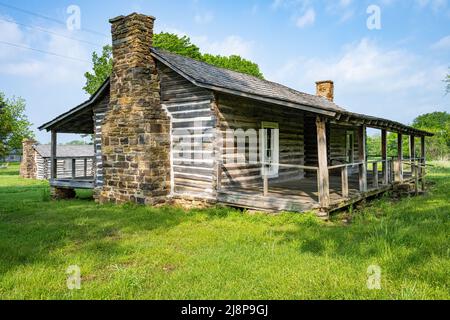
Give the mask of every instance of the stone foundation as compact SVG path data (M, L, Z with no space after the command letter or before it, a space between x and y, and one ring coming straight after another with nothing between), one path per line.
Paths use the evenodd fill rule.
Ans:
M217 201L213 200L208 200L196 198L180 197L173 197L170 202L171 205L175 206L180 207L186 210L195 209L204 209L213 207L217 205Z
M76 193L74 189L66 188L51 187L51 198L54 200L61 200L72 199L76 197Z

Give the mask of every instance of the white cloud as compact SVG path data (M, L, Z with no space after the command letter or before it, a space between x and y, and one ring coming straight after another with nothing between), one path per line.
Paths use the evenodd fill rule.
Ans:
M433 61L401 49L384 49L375 42L368 39L363 39L358 42L345 46L340 53L336 53L324 58L313 58L299 57L292 59L272 73L264 72L272 80L283 83L306 92L315 92L314 83L319 80L330 79L335 81L337 102L353 111L392 118L406 123L422 112L428 112L444 106L442 102L443 96L443 89L442 80L447 70L447 66Z
M431 68L421 68L420 60L417 56L402 50L384 50L368 39L363 39L357 43L345 46L343 52L337 57L322 59L317 58L307 59L301 57L290 61L277 73L276 78L281 79L287 76L289 77L302 75L301 79L297 79L298 84L302 84L306 85L315 81L323 79L333 79L344 87L353 90L355 85L360 90L374 92L390 92L415 88L422 88L427 87L431 76L435 70Z
M313 8L309 8L304 14L296 19L296 26L300 28L303 28L307 26L315 24L314 23L316 18L316 14L314 9Z
M448 1L449 0L415 0L416 4L421 8L423 8L430 7L434 12L438 12L443 9L447 7Z
M194 18L194 21L198 24L206 24L211 23L214 19L214 14L211 12L206 12L202 13L197 13Z
M431 46L432 49L437 50L443 50L450 49L450 35L442 38Z
M204 35L190 35L186 32L177 28L169 27L162 27L161 31L177 34L179 36L186 36L190 37L192 43L198 46L202 53L210 53L210 54L226 56L233 55L239 55L250 60L253 56L255 43L253 41L244 39L240 36L236 35L230 35L222 39L218 39L212 40Z
M339 3L340 6L343 7L348 7L352 2L352 0L340 0Z
M192 41L198 45L203 53L207 53L226 56L233 55L239 55L246 58L252 58L254 43L251 41L247 41L239 36L235 35L231 35L222 40L210 41L207 37L203 36L199 37L192 37Z
M6 17L0 16L0 31L1 29L0 36L0 40L2 41L15 42L22 42L23 40L23 35L19 27L14 23L7 21L12 19Z
M0 52L0 74L5 74L22 78L39 79L38 85L59 83L74 84L81 88L84 79L83 75L90 67L90 52L94 49L86 47L84 44L57 35L72 36L70 31L62 28L58 29L48 29L54 34L38 33L34 30L20 28L17 24L0 20L0 40L14 45L0 44L3 48ZM68 59L31 50L25 48L32 48L58 55L86 61L85 62ZM9 18L4 19L14 21Z
M284 1L282 0L273 0L273 1L271 5L271 6L273 9L277 9L281 7L284 3Z
M339 17L339 23L343 23L349 20L354 17L355 13L355 9L353 5L352 6L353 2L352 0L341 0L337 1L331 0L327 0L326 11L329 14Z
M10 43L17 44L21 44L24 42L24 38L23 34L20 29L17 25L11 22L5 20L12 20L6 17L0 16L0 19L6 19L4 20L0 20L0 41ZM0 59L5 59L8 57L13 57L17 52L17 51L22 49L12 47L7 45L3 43L4 44L0 44L1 48L0 53Z

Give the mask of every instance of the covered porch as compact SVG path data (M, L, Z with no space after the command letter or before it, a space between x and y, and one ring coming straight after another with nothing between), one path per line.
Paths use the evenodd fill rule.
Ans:
M405 126L379 120L363 119L359 116L348 115L337 120L316 116L315 124L314 142L317 146L316 153L310 155L306 149L303 162L299 160L299 164L277 164L281 170L296 170L304 174L281 179L274 179L263 174L258 178L254 179L251 175L257 175L265 171L264 167L272 164L260 163L256 165L236 164L246 177L235 181L229 175L230 166L221 161L218 166L217 180L218 192L218 201L223 204L250 209L275 212L280 211L288 211L301 212L313 210L325 212L331 212L343 208L360 201L386 192L402 185L410 185L413 193L418 194L425 190L426 163L425 158L425 138L428 134ZM334 125L339 125L356 130L355 144L357 148L355 157L349 157L345 160L337 158L330 147L330 141L334 138L329 128ZM380 155L367 155L367 128L379 129L381 133ZM397 133L397 156L388 156L388 132ZM409 156L405 156L403 144L406 135L409 139ZM420 139L420 149L416 148Z
M100 89L98 93L93 95L89 100L45 124L38 129L43 130L48 130L51 134L51 140L50 173L49 183L53 189L62 190L61 194L73 194L73 192L67 192L76 189L94 189L96 185L98 161L96 156L97 148L94 140L94 152L93 156L87 157L80 157L76 156L66 157L58 157L58 134L68 134L91 135L95 136L94 103L102 98ZM57 165L63 161L65 166L64 172L58 169L62 165Z

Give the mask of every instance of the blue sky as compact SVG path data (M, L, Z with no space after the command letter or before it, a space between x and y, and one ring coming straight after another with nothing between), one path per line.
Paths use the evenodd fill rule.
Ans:
M443 79L450 65L450 0L302 0L232 1L196 0L98 1L19 1L0 0L0 89L8 96L21 96L27 100L27 114L36 127L88 99L82 89L85 81L83 74L91 68L89 61L92 51L109 42L109 18L135 11L157 17L156 31L166 31L188 36L205 52L224 55L239 54L258 63L266 78L308 93L315 93L314 81L329 79L335 80L335 101L351 111L389 118L408 124L419 114L435 111L450 111L450 95L445 96ZM70 18L66 8L77 4L81 13L81 29L69 31L63 22ZM367 10L370 5L379 6L381 15L381 29L369 30L367 23L369 16ZM49 142L49 133L36 131L37 139L43 143ZM52 18L45 19L5 6L5 4ZM76 59L69 59L37 52L22 47L29 47ZM64 142L78 137L63 135L59 141ZM42 32L42 28L54 32L51 34ZM87 42L76 41L64 37L76 38ZM17 48L3 42L22 46Z

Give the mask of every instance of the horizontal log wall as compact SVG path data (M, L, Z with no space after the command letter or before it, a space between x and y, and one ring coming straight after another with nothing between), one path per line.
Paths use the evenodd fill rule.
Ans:
M105 115L109 105L109 101L110 95L108 91L105 95L95 107L94 105L94 134L93 141L94 139L95 161L95 170L94 175L96 188L103 186L103 171L102 148L102 126Z
M57 174L56 179L63 179L65 178L70 179L72 178L72 159L63 159L65 160L59 159L61 160L57 160ZM42 159L41 157L42 161L42 165L45 171L45 176L41 179L50 179L51 174L51 170L50 166L51 162L49 158ZM84 177L84 159L76 159L76 177ZM93 176L95 172L94 164L92 159L87 159L87 176Z
M329 147L329 157L330 161L329 165L334 165L346 163L346 137L348 131L353 131L354 141L354 148L353 146L354 154L354 162L358 162L358 149L357 128L350 126L342 126L334 124L329 124L330 133L328 141Z
M164 65L158 63L158 68L161 84L161 102L169 114L172 120L172 191L175 195L198 198L215 198L215 166L214 131L216 124L216 119L213 109L214 96L210 91L197 87Z
M48 179L47 174L49 171L47 165L47 163L42 156L35 151L36 153L36 157L35 155L37 170L37 174L36 178L39 180L43 180Z
M217 97L219 128L221 133L224 138L222 147L222 151L224 155L224 170L222 178L223 185L231 184L243 186L256 183L262 183L261 170L261 164L248 164L248 154L239 154L236 138L234 141L228 141L226 135L227 129L241 129L245 131L249 129L255 129L258 136L258 162L260 162L259 155L259 132L263 122L275 122L279 124L279 148L280 164L303 165L304 161L305 148L304 143L304 115L301 111L290 108L279 107L249 100L226 95L218 95ZM302 178L304 174L302 169L279 167L279 177L271 180L279 181ZM247 160L247 164L241 165L243 159ZM246 150L248 151L248 137L246 143ZM235 146L230 150L230 146Z
M346 136L348 131L354 131L354 162L357 162L358 156L358 150L357 127L350 125L340 125L327 123L327 143L328 165L331 166L346 163ZM317 145L316 130L315 117L306 116L304 124L305 126L305 163L309 166L317 166L318 161L317 158ZM338 169L335 173L333 170L332 174L340 174ZM356 172L351 168L350 168L350 173Z

